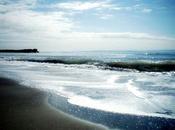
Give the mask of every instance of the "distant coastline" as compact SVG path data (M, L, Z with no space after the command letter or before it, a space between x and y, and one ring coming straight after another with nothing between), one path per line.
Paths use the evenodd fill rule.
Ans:
M7 49L2 49L4 50L0 50L0 53L39 53L38 49L21 49L17 50Z

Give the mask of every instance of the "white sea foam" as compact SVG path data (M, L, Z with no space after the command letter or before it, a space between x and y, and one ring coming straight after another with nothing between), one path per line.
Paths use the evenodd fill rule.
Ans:
M107 79L107 83L112 84L114 85L117 79L118 81L119 77L120 76L115 75L111 75L113 76L109 76L111 77Z
M101 70L97 68L93 68L83 67L81 68L73 66L66 66L62 64L33 63L29 62L15 61L3 61L3 59L0 63L0 75L2 75L16 80L25 85L38 88L57 93L59 95L66 97L69 103L81 106L106 111L129 114L141 115L156 116L164 117L175 118L175 102L174 104L175 96L174 98L175 91L174 74L169 74L175 72L170 72L166 74L158 73L144 73L119 71ZM171 114L166 114L168 110Z
M138 90L138 88L133 85L132 86L133 82L132 80L129 80L127 84L126 82L126 85L129 91L132 93L136 96L140 98L146 99L144 97L144 94Z

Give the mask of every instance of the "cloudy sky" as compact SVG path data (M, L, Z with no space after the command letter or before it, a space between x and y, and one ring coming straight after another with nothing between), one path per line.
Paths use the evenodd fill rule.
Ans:
M14 49L23 48L37 48L44 51L55 51L88 50L141 50L150 49L175 49L175 0L0 0L0 49L10 48Z

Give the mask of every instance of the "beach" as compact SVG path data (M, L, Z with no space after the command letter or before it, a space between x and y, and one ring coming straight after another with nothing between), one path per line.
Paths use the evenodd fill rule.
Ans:
M48 97L46 93L37 89L35 89L23 86L12 80L4 78L0 78L0 116L0 129L3 130L101 130L106 129L99 125L95 125L72 117L52 107L47 103L47 99Z
M42 130L46 129L61 130L98 130L106 129L139 130L170 130L175 129L175 107L174 103L175 97L175 88L174 55L174 51L159 51L137 52L123 51L125 52L105 51L88 52L43 52L35 54L13 53L2 53L0 57L0 77L5 77L9 79L0 78L0 130L29 130Z

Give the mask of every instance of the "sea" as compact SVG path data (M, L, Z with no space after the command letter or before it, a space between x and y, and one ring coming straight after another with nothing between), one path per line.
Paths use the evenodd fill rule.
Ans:
M68 114L92 122L103 125L111 129L136 130L171 130L175 129L175 50L151 50L147 51L101 51L57 52L24 53L0 53L0 76L6 77L17 81L21 84L26 86L40 89L50 93L48 101L50 104Z

